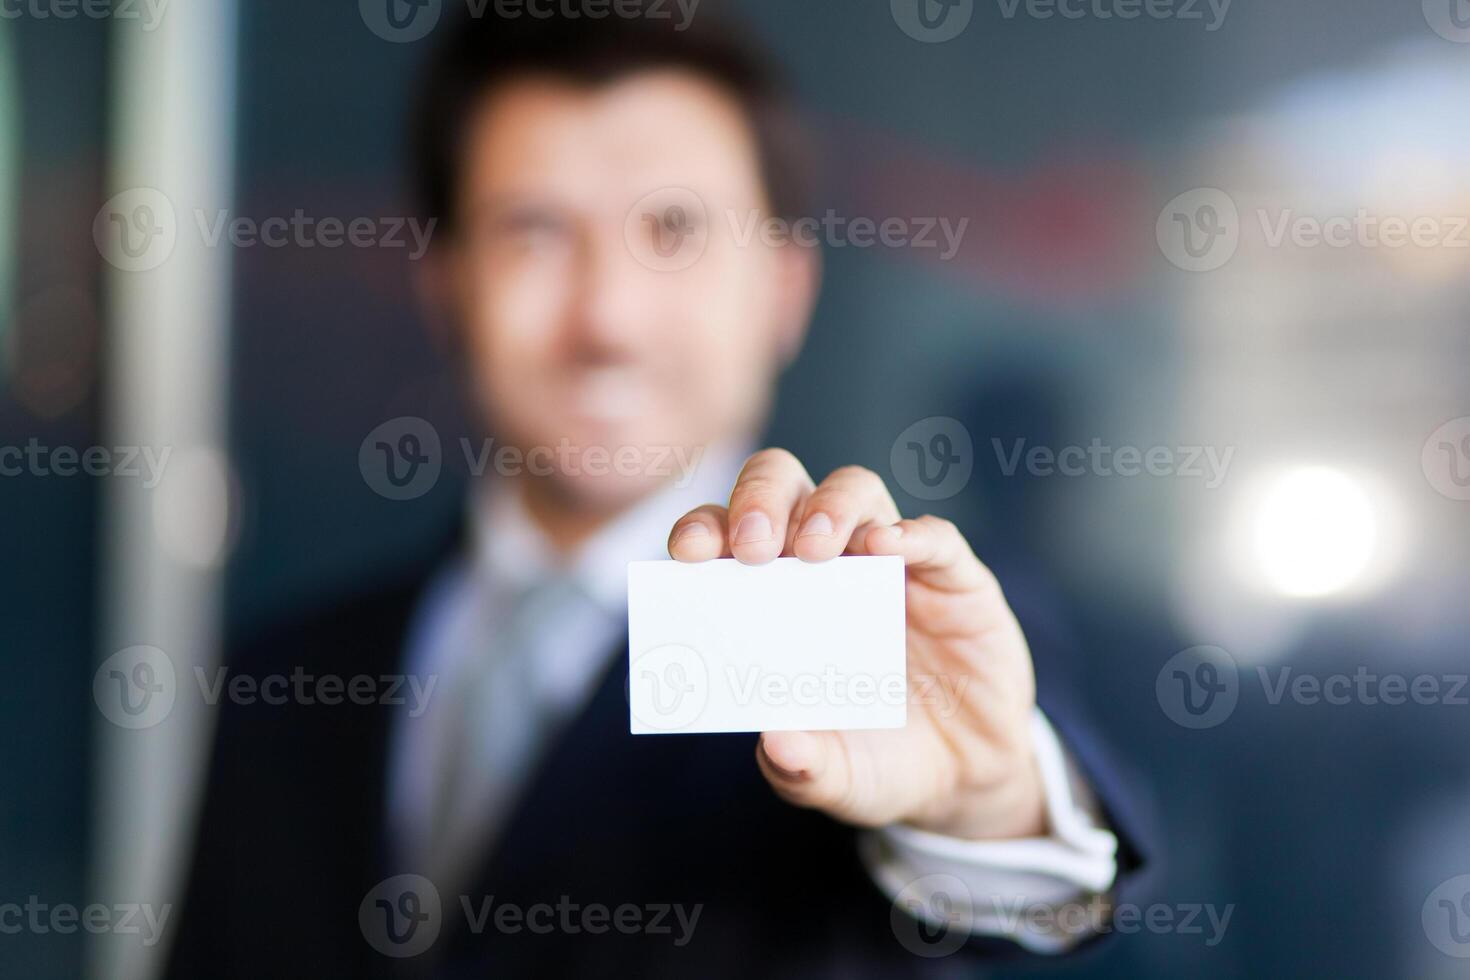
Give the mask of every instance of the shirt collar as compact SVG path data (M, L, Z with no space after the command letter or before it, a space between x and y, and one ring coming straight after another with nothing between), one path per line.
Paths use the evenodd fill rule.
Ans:
M501 597L512 596L553 575L565 572L603 611L622 616L627 602L627 564L635 560L654 560L667 557L667 536L675 520L703 503L725 502L747 454L743 445L711 448L701 455L685 484L671 483L636 504L595 533L566 560L560 560L549 540L531 519L519 494L508 484L486 482L484 491L473 493L470 500L472 567L490 589Z

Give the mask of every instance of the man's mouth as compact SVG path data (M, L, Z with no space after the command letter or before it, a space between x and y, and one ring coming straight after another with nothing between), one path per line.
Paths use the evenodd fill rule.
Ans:
M597 421L614 422L624 421L646 414L650 408L651 397L648 385L632 371L622 368L599 368L579 372L572 380L569 386L573 411L578 416Z

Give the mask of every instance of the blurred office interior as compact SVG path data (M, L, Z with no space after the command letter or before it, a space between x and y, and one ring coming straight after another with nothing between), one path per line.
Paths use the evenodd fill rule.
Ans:
M1030 17L1027 6L976 3L960 35L934 44L905 32L888 1L734 4L787 67L823 156L812 213L970 219L959 249L827 247L824 291L806 351L784 379L769 441L793 449L815 473L854 461L884 473L904 510L951 516L1012 574L1050 583L1078 641L1077 679L1100 730L1148 787L1161 821L1164 860L1149 888L1159 903L1234 906L1224 938L1143 929L1077 959L1016 969L1062 976L1463 976L1464 962L1435 942L1430 894L1470 868L1470 709L1445 696L1429 704L1271 697L1281 672L1451 677L1470 668L1470 231L1469 36L1440 2L1240 0L1200 17ZM408 249L209 246L196 215L381 217L408 214L402 123L423 43L389 41L369 28L356 5L174 0L157 20L56 15L56 6L28 0L0 18L0 446L171 446L164 480L28 472L0 477L1 667L0 902L165 902L176 887L209 711L183 701L164 725L133 731L103 718L93 698L94 672L114 652L140 643L167 649L181 672L218 661L225 636L337 591L428 546L462 498L467 466L453 451L434 490L413 502L388 501L365 485L357 460L362 437L388 418L422 416L450 443L468 430L448 369L420 325ZM158 953L122 936L0 934L0 974L31 977L148 976ZM962 493L934 502L908 495L890 470L891 447L906 427L937 415L959 420L973 439L973 476ZM160 190L176 208L178 241L166 265L139 273L104 259L93 228L109 200L140 187ZM1190 729L1164 710L1156 682L1170 658L1200 645L1227 650L1238 669L1238 703L1223 723ZM1177 465L1163 475L1006 465L1017 446L1169 448ZM1176 216L1202 235L1230 221L1232 254L1218 266L1167 244ZM1437 231L1419 242L1384 244L1384 220L1429 218ZM1339 215L1340 242L1297 232Z

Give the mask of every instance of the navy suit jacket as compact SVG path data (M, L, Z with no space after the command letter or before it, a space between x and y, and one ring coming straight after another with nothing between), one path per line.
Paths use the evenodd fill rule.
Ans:
M186 895L179 916L168 975L179 978L464 976L819 977L973 976L997 958L1024 955L1009 941L974 939L949 956L925 957L910 951L913 941L943 938L919 929L901 943L893 924L894 909L861 865L852 829L778 800L756 769L754 735L636 736L629 734L626 656L616 656L587 706L553 740L495 845L464 891L476 917L493 896L492 917L477 933L457 895L441 895L438 918L414 926L408 914L428 915L429 905L374 901L368 894L385 879L419 870L395 864L384 829L387 755L392 708L376 704L222 704ZM426 566L397 584L372 591L265 632L230 654L231 674L391 675L401 671L409 623L430 575ZM1131 804L1044 669L1056 651L1047 619L1027 621L1024 596L1010 595L1038 661L1040 701L1091 782L1120 841L1120 887L1125 891L1144 865ZM493 908L506 904L528 909L537 904L637 906L649 926L661 905L701 909L690 939L668 913L657 930L588 932L573 912L574 929L496 928ZM395 938L436 935L426 952L405 959L383 954L369 942L368 932L390 929Z

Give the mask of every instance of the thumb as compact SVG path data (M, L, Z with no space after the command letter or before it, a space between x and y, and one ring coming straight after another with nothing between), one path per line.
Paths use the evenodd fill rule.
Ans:
M781 731L762 733L756 752L758 766L777 794L794 805L824 810L842 819L842 804L850 797L851 771L836 732Z

